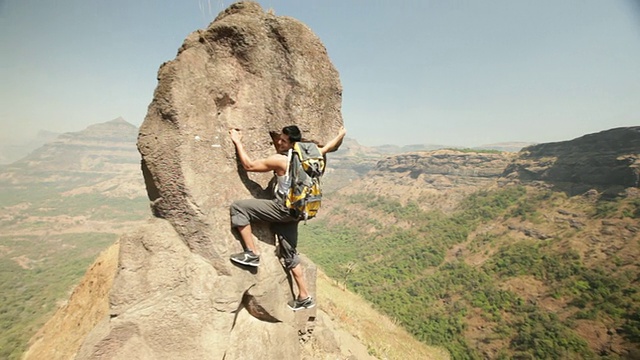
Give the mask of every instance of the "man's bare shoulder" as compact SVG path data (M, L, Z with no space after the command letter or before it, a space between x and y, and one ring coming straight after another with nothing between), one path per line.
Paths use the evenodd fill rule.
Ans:
M284 169L286 168L287 160L287 156L283 154L275 154L271 155L266 159L268 163L279 168Z
M271 160L280 161L287 161L287 155L283 154L272 154L274 155L270 155L267 159Z

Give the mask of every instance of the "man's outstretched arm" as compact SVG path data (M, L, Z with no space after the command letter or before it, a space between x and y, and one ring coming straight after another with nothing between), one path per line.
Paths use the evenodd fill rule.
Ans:
M337 136L334 138L321 148L320 147L320 152L324 155L329 152L336 150L338 146L342 143L342 141L346 134L346 130L344 126L342 126L339 131Z
M264 172L276 170L278 169L278 162L272 157L264 159L252 160L248 155L241 141L242 137L240 131L236 129L232 129L230 132L231 139L234 144L241 164L246 171L253 172Z

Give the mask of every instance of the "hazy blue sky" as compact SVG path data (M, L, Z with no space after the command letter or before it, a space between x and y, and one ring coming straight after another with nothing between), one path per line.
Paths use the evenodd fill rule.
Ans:
M448 1L410 0L284 0L260 2L264 9L272 8L277 15L291 16L305 23L320 37L340 74L343 87L343 116L350 136L364 145L434 143L465 146L511 141L542 142L566 140L614 127L640 125L640 6L637 0L466 0ZM191 32L207 26L232 1L208 0L0 0L0 140L5 141L33 135L40 129L58 132L79 131L90 125L119 117L140 126L152 97L160 64L173 59L184 38Z

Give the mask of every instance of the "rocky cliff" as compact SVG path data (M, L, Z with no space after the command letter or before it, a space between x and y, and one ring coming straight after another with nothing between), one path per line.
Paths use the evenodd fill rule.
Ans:
M154 217L149 223L120 238L119 267L111 290L109 314L88 335L76 357L82 359L125 358L244 359L257 354L262 358L303 358L298 334L308 333L316 317L314 309L293 313L284 305L295 295L291 283L276 256L273 235L265 228L254 228L263 256L259 270L254 272L232 265L227 258L242 248L229 227L229 204L236 199L267 196L271 174L248 174L239 167L228 132L231 128L243 129L245 148L255 159L273 154L270 135L288 124L298 124L306 137L323 143L335 135L341 125L341 87L338 75L319 39L303 24L293 19L266 13L255 2L240 2L232 5L220 14L208 28L190 34L179 49L176 59L162 65L158 73L158 85L138 137L138 148L142 156L144 178ZM305 264L307 281L314 292L315 268L308 260Z
M508 154L475 152L466 152L454 150L438 150L433 152L423 153L409 153L387 158L378 162L372 175L388 172L405 174L414 179L422 177L425 182L436 188L443 189L450 186L446 184L440 184L431 180L439 176L447 176L451 184L463 184L476 185L481 184L489 180L498 178L512 156Z
M625 127L612 129L584 136L568 141L541 144L528 147L521 151L517 159L505 169L503 176L527 182L536 181L544 181L572 195L579 194L591 189L595 189L602 192L614 194L625 188L631 187L640 188L640 127Z
M591 189L606 196L613 196L628 188L638 188L640 184L640 126L614 129L588 135L572 140L528 146L518 153L475 150L442 150L413 152L389 156L377 162L370 171L343 190L347 194L363 192L391 197L404 202L411 200L417 201L424 208L437 208L447 211L454 209L460 199L473 191L509 182L530 183L553 187L570 195L582 194ZM336 166L342 167L357 157L352 153L343 153Z
M479 189L495 185L498 181L505 168L516 155L511 153L460 151L461 150L442 150L415 152L389 156L377 162L374 168L350 186L342 190L346 194L367 193L386 196L404 203L408 201L415 201L422 207L426 209L435 207L450 212L464 196Z

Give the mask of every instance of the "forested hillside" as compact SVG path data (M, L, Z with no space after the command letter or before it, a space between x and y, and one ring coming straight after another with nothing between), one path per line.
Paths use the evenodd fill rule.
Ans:
M331 276L374 303L377 308L395 318L425 343L447 347L454 359L530 359L637 358L640 354L640 273L638 260L640 253L640 193L632 187L616 198L600 198L596 191L573 197L545 186L505 185L475 192L460 202L455 211L425 210L415 202L402 203L371 193L345 195L339 192L329 197L322 217L301 227L301 248Z

